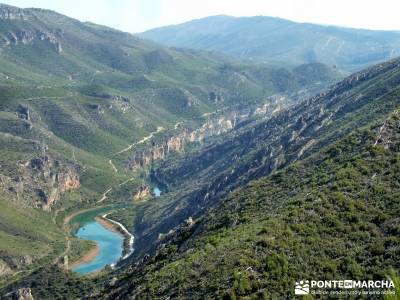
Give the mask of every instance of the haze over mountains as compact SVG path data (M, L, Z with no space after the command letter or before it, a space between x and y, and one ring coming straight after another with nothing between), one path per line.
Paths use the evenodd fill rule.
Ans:
M235 17L220 15L191 21L186 23L158 28L144 32L138 35L166 45L177 47L184 47L222 52L242 58L251 59L272 63L289 64L298 64L319 62L347 70L354 71L375 63L396 57L400 54L400 33L392 31L377 31L302 23L298 23L282 19L262 16L250 17Z
M83 23L52 11L0 6L0 299L260 299L293 298L295 281L308 278L338 279L342 278L383 280L389 276L395 280L400 269L399 206L400 159L399 154L400 58L390 59L400 51L399 33L359 30L298 23L266 17L240 18L218 16L145 32L139 37L96 24ZM122 224L135 236L132 255L90 277L79 277L69 269L71 265L93 249L93 244L73 236L81 223L69 224L72 216L95 208L92 218L101 213ZM163 191L155 198L150 191L156 186ZM347 72L365 68L345 78Z

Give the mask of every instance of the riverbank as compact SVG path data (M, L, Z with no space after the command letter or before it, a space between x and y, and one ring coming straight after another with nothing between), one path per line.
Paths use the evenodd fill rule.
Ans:
M115 223L110 222L110 220L102 216L97 216L93 219L96 221L102 225L102 226L111 231L119 234L124 235L124 234L118 225L114 224Z
M73 213L66 216L63 221L64 226L68 224L71 220L73 218L76 216L81 214L87 212L99 209L106 207L108 206L106 205L101 205L103 206L98 206L91 208L89 208L77 211Z
M63 256L68 254L70 250L70 243L69 234L71 234L71 229L69 225L70 221L75 217L82 214L100 209L107 207L106 205L99 206L88 208L76 211L64 217L63 222L63 229L66 233L67 245L67 250L65 251ZM86 264L91 262L99 255L101 250L99 244L96 243L95 247L91 249L78 259L68 263L65 267L69 270L79 267L81 265Z
M119 222L118 222L107 217L108 214L103 214L105 215L95 217L97 218L94 219L106 228L123 235L125 237L124 244L124 254L122 258L120 259L125 259L130 256L133 252L134 236L128 231L124 225Z
M100 251L100 247L97 243L96 246L90 250L83 256L77 260L73 262L68 265L68 269L73 269L83 264L89 263L91 262L99 255Z
M126 229L124 225L107 217L111 209L107 209L107 205L99 206L92 208L88 208L75 212L64 217L63 222L64 230L69 231L71 230L71 225L77 223L86 222L88 218L97 223L100 227L121 237L122 241L122 250L119 258L115 258L114 263L108 264L112 266L119 261L125 259L133 253L133 248L134 236ZM96 247L86 253L80 258L70 263L67 268L70 269L76 269L83 265L92 263L95 259L104 254L102 252L106 249L101 245L101 241L96 241Z

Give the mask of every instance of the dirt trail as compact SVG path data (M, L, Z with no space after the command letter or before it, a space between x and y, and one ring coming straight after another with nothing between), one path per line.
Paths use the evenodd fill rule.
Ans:
M118 187L120 187L124 185L130 181L136 180L135 179L135 177L131 177L133 178L128 179L125 181L119 184Z
M157 127L157 130L153 132L149 135L145 137L141 140L137 142L132 144L127 147L116 153L114 154L117 155L126 152L133 148L135 146L143 143L147 141L153 137L154 135L155 134L160 132L164 130L166 130L162 127Z
M67 222L65 220L67 218L64 218L64 220L62 227L62 231L65 239L65 247L64 251L53 260L53 264L55 264L59 262L63 257L67 255L70 250L70 241L66 226L67 226ZM60 211L62 211L65 209L57 209L55 212L53 217L52 220L55 225L57 225L57 217Z
M106 198L107 200L107 194L111 192L112 190L112 188L109 188L108 190L104 192L101 199L96 202L96 203L100 203L104 201Z
M116 174L118 171L118 170L114 164L113 163L111 159L110 158L109 163L113 169Z
M70 95L68 96L53 96L55 97L47 96L39 97L35 97L20 99L18 100L25 101L35 100L48 99L64 99L69 98L72 96Z

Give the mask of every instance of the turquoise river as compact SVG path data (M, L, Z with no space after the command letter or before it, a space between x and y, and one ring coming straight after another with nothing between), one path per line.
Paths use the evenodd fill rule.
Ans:
M105 212L109 209L103 209L86 212L78 215L71 220L71 223L78 223L80 226L78 230L74 235L81 239L95 241L99 247L99 253L92 261L78 265L72 270L81 275L86 275L90 273L98 271L102 269L106 266L115 264L121 257L123 253L124 239L122 235L107 229L93 219L95 216Z

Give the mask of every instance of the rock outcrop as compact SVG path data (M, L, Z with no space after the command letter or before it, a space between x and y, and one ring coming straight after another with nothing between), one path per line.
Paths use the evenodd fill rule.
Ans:
M6 294L5 299L14 300L34 300L34 298L32 294L31 288L19 288L19 289L13 292Z
M3 4L0 4L0 20L22 20L24 21L32 19L33 17L28 11L28 13L23 9Z
M29 121L30 121L30 111L28 107L24 105L20 104L17 109L17 113L19 118Z
M190 131L191 130L186 130L182 133L172 137L161 143L154 143L142 150L134 152L127 161L127 167L131 170L135 170L150 165L154 160L164 159L166 155L173 151L178 152L184 152L186 143L200 142L207 138L215 135L219 135L232 129L236 121L235 115L232 119L221 118L207 122L203 126L198 129Z
M141 201L146 199L150 197L151 195L149 186L140 186L139 189L134 196L133 199L137 201Z
M63 193L74 189L78 189L80 186L79 176L77 175L75 170L71 169L68 169L66 173L58 173L57 176L57 180L55 180L59 183L60 187L60 191Z
M61 31L52 32L50 31L39 31L28 29L24 29L16 31L10 31L4 35L0 35L0 47L13 46L17 46L21 44L25 45L34 43L40 41L46 42L51 45L54 50L58 53L60 53L63 51L60 39L62 35Z
M20 201L24 201L27 205L48 210L59 200L62 194L80 187L80 182L77 170L77 166L63 164L59 161L54 159L47 155L35 157L25 162L21 162L15 172L15 176L11 177L4 174L0 174L0 189L7 193L7 197Z
M74 169L68 167L67 169L61 170L55 174L51 174L51 178L52 186L49 190L46 196L46 204L42 207L46 210L50 210L54 203L59 199L62 194L66 192L75 189L79 189L80 185L79 177Z
M42 207L46 210L50 210L53 204L60 198L61 194L74 189L79 189L80 185L79 177L74 170L70 169L65 170L67 171L57 173L55 177L54 184L50 191L48 196L46 196L46 204Z
M9 275L13 273L11 269L8 264L1 259L0 260L0 278L4 276Z
M22 45L33 44L40 41L48 43L57 53L61 53L62 49L61 40L63 36L63 31L59 29L49 30L42 30L33 28L29 25L23 26L28 23L21 22L19 27L5 31L0 36L0 47L15 46L22 44ZM6 5L0 5L0 20L7 22L27 21L36 18L34 13L32 11Z

